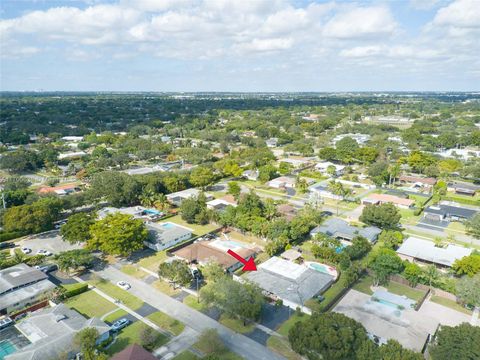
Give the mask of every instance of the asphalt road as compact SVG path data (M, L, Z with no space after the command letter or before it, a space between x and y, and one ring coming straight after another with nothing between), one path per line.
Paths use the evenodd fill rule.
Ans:
M121 280L128 281L132 286L129 291L136 296L165 313L182 322L187 326L200 333L206 329L215 328L227 347L236 353L247 359L262 360L279 360L285 358L271 351L266 347L247 337L232 331L221 324L200 312L195 310L180 302L175 300L141 281L122 272L110 266L102 270L95 271L96 274L114 283Z

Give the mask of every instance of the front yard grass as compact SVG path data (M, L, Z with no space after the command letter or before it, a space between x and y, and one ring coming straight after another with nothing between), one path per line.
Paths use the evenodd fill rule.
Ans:
M182 219L180 214L167 219L166 222L171 222L187 228L191 229L195 235L201 236L216 230L220 227L219 226L211 224L201 225L193 224L189 224Z
M88 290L88 291L70 298L65 301L65 303L68 307L76 310L83 315L89 318L93 317L97 317L99 318L105 314L117 308L117 306L96 293L92 290Z
M158 251L157 253L151 256L141 259L138 263L139 266L146 268L152 271L157 271L160 264L161 263L167 259L167 256L166 251Z
M281 355L289 360L302 360L302 357L291 349L290 345L287 339L278 337L278 336L273 335L268 338L267 343L267 347L271 350Z
M288 333L291 328L293 327L296 322L305 320L310 316L306 314L300 314L300 315L295 312L289 319L282 323L276 331L278 333L286 337L288 337Z
M405 296L417 302L421 300L425 294L425 291L415 289L408 286L396 282L390 281L387 287L386 287L389 292L393 293L398 295Z
M220 354L216 354L220 359L225 360L242 360L244 359L235 353L228 350L226 350ZM193 345L193 347L199 351L204 354L207 354L207 350L202 342L198 342Z
M135 311L143 306L143 301L135 296L128 293L128 291L122 289L106 280L96 278L98 279L92 279L87 282L96 287L110 296L121 301L124 305Z
M112 355L116 353L121 351L130 345L135 344L141 345L140 337L143 330L147 325L140 321L134 323L121 330L115 341L106 351L107 354ZM156 332L157 336L154 346L154 348L158 348L168 342L169 338L161 333Z
M121 271L128 275L132 276L138 279L142 279L148 276L149 274L133 265L126 265L121 268Z
M222 314L219 320L220 323L234 331L241 334L248 333L254 330L255 328L255 324L253 323L248 323L245 326L243 320L238 319L229 317L224 314Z
M158 290L169 296L173 296L178 294L182 291L181 288L173 289L173 288L170 284L165 281L158 279L160 280L155 280L151 285L157 289Z
M129 314L124 310L119 308L114 312L110 314L103 319L103 321L110 323L112 323L117 320Z
M199 360L200 358L198 356L187 350L186 350L174 357L172 360Z
M196 296L192 295L188 295L185 299L184 297L183 303L192 308L198 311L204 311L208 309L208 308L204 303L200 302L198 302L198 298Z
M470 316L472 315L472 311L471 311L454 301L442 297L436 296L432 296L429 300L433 302L444 306L454 310L457 311L464 313Z
M185 326L184 324L177 320L172 318L166 314L162 312L158 311L147 316L147 318L160 327L174 334L174 335L178 335L184 330Z

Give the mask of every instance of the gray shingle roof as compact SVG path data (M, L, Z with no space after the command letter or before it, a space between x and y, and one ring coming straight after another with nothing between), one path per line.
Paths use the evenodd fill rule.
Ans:
M371 242L375 242L378 236L382 230L376 227L372 227L358 228L349 224L347 221L337 218L330 218L325 221L322 225L318 226L311 231L312 236L318 233L322 233L327 235L331 237L339 237L351 240L357 236L362 236Z
M436 214L444 216L451 216L463 218L468 219L472 218L478 211L471 209L448 205L444 205L443 204L436 206L430 206L425 209L424 213Z
M47 279L47 275L41 271L31 267L25 264L21 263L11 267L4 269L0 271L0 294L3 294L14 289L38 282L42 280Z

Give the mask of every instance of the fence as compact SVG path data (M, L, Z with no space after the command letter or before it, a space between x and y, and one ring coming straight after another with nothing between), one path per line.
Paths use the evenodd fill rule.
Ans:
M15 319L20 316L29 312L32 312L47 306L49 305L49 301L48 300L44 300L20 311L9 316L13 319Z

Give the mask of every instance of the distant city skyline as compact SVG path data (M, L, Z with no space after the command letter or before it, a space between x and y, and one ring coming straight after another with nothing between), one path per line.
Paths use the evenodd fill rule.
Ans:
M281 0L197 0L41 1L23 1L3 0L0 7L0 91L60 91L259 92L468 91L480 91L480 0L436 0L331 2L327 1Z

